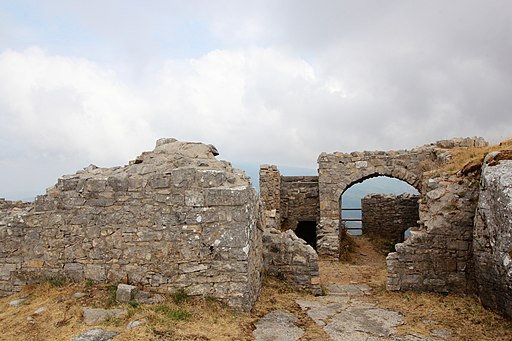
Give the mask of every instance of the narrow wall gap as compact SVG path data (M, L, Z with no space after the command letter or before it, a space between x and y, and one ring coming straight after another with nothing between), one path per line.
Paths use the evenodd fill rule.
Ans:
M296 228L295 233L298 237L302 239L316 250L317 246L317 235L316 230L317 226L315 221L299 221Z

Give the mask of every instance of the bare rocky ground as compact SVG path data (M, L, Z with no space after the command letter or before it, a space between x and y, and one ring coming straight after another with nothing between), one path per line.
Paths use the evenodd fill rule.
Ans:
M452 295L405 293L390 293L385 290L386 271L384 262L385 252L379 252L364 237L356 240L358 246L350 262L321 261L321 281L326 295L315 296L296 291L277 279L267 278L256 306L251 314L236 312L210 298L202 299L193 298L186 295L169 295L156 304L140 304L133 302L122 304L116 303L114 287L87 282L78 284L49 282L42 285L28 287L17 295L0 299L0 340L206 340L363 340L372 341L385 340L396 341L447 340L512 340L512 322L484 309L474 297Z
M300 307L301 312L280 309L271 311L256 323L256 328L253 333L256 340L264 341L273 340L310 340L421 341L466 340L512 340L512 322L484 309L475 297L451 294L445 295L429 293L393 293L385 291L386 270L384 260L387 246L383 244L380 251L367 238L356 238L357 247L350 262L340 262L320 261L321 279L325 292L325 296L297 298L293 302ZM315 323L313 327L299 319L304 314Z

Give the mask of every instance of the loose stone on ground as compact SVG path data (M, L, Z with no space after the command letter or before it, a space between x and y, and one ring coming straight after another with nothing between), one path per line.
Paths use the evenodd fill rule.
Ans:
M129 313L126 309L111 309L91 308L85 307L87 308L83 308L83 314L84 322L89 325L100 323L110 318L115 318L125 316Z
M95 328L87 331L78 335L71 339L69 340L72 341L108 341L113 340L113 339L118 333L110 331L107 331L99 328Z

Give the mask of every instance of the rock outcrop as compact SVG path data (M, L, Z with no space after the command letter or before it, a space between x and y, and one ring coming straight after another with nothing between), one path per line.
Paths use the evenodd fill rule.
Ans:
M481 300L484 305L512 317L512 151L490 153L484 161L481 176L479 199L475 219L475 226L473 234L473 250L477 290Z
M65 276L77 280L90 279L96 281L125 282L164 292L184 289L189 295L208 295L219 299L238 309L249 311L259 293L262 261L261 233L258 220L259 200L255 190L243 172L233 168L228 162L216 160L217 150L213 146L200 143L181 142L174 139L159 139L153 152L144 152L125 167L101 168L92 165L72 175L63 176L45 195L37 197L33 205L6 210L0 208L0 295L6 295L20 290L23 285L47 277Z

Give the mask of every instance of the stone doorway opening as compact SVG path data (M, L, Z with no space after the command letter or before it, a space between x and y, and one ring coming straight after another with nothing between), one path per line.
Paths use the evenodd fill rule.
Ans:
M360 180L348 187L342 194L340 201L340 215L341 227L354 236L364 235L381 238L393 245L404 240L404 233L409 227L417 226L418 217L418 191L402 180L386 176L374 175Z
M316 221L298 221L297 227L295 230L295 234L300 238L304 240L308 245L312 246L315 250L316 252L317 246L317 232L316 234L317 226Z

